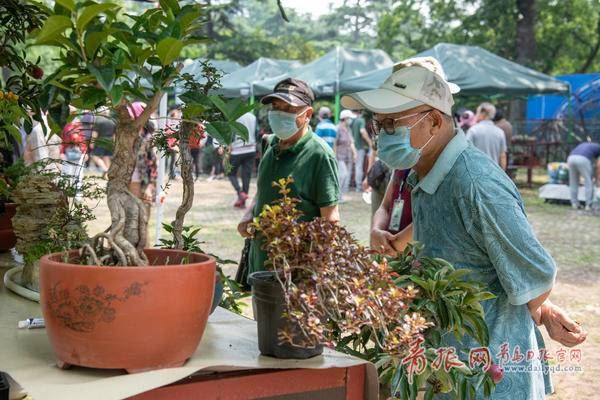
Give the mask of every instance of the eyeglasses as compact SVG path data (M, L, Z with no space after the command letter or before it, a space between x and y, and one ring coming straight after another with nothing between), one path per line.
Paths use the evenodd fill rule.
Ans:
M386 118L382 120L378 120L374 118L372 121L375 132L379 134L381 130L388 134L393 134L395 131L397 121L413 117L418 115L432 111L433 109L426 110L404 116L397 118Z

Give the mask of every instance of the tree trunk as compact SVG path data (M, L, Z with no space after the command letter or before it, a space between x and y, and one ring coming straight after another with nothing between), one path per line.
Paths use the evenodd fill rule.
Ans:
M183 184L183 193L182 202L176 212L176 219L172 222L175 245L175 249L183 249L184 243L182 232L183 232L184 217L193 205L194 191L193 162L189 146L189 139L196 127L192 122L182 121L180 128L179 142L180 156L180 165Z
M536 47L535 31L536 11L536 7L535 0L517 0L517 35L516 39L517 55L517 63L527 66L530 66L535 57ZM521 122L525 120L525 107L524 100L515 100L511 102L511 120Z
M535 0L517 0L517 8L518 12L517 25L517 38L516 42L517 48L517 62L521 64L529 66L534 59L536 51L535 26L537 14Z
M136 149L141 138L139 133L141 128L146 121L132 120L129 115L127 105L123 104L118 108L118 121L115 132L115 152L108 172L107 201L111 216L111 225L108 237L115 243L110 243L116 253L116 257L121 265L139 266L148 264L148 260L143 252L146 242L148 218L146 208L141 200L131 193L128 188L135 167L137 156Z

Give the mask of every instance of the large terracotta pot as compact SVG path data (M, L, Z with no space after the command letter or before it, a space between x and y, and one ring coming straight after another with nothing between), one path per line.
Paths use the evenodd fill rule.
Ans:
M125 369L130 372L180 366L194 353L205 329L212 301L215 281L215 259L205 255L176 250L146 249L151 266L145 267L100 267L63 262L64 253L57 253L44 256L40 262L40 299L47 332L56 357L58 367L65 368L74 365L98 368ZM77 253L72 251L69 256L74 257Z
M0 251L5 251L9 250L15 246L16 242L16 238L12 224L11 219L15 215L16 211L16 203L5 203L5 208L4 212L0 213Z

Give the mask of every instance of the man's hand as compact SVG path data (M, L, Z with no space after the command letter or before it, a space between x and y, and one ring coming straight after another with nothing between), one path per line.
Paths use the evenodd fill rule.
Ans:
M539 313L539 322L545 326L550 337L554 340L568 347L573 347L585 341L587 337L587 334L579 324L567 316L564 310L547 300L540 308Z
M246 217L241 220L241 221L238 225L237 229L241 236L245 238L250 237L250 233L248 231L249 224L253 221L252 220L251 216L249 219Z
M362 183L362 191L366 192L370 191L370 187L368 183L367 179L364 179Z
M152 203L154 196L154 186L153 184L149 184L144 191L144 192L142 195L142 200L146 203Z
M396 254L396 251L393 246L393 241L395 240L396 236L387 231L375 228L373 228L370 237L371 249L381 254L392 256Z

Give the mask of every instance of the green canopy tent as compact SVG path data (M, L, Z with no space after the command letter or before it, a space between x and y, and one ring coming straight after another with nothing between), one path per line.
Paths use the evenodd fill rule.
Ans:
M508 97L536 94L569 92L569 86L564 82L511 61L507 60L479 47L440 43L432 48L416 55L415 57L431 56L437 59L442 65L449 81L459 85L461 89L460 95L500 95ZM387 68L382 70L374 71L352 79L341 81L340 90L344 93L348 93L376 88L392 73L392 68Z
M238 96L249 97L252 103L254 96L262 95L267 93L260 91L256 91L257 85L267 79L282 76L282 75L296 70L302 66L300 62L292 60L281 60L262 57L252 63L225 76L222 80L222 86L215 92L228 97L240 97Z
M339 115L339 101L340 89L343 82L354 77L360 76L374 70L379 70L383 68L391 68L393 63L390 57L382 50L363 50L337 47L322 57L294 71L289 71L284 75L263 81L255 86L256 93L266 94L271 92L277 82L286 77L292 76L308 83L314 92L316 97L330 97L335 96L336 116Z

